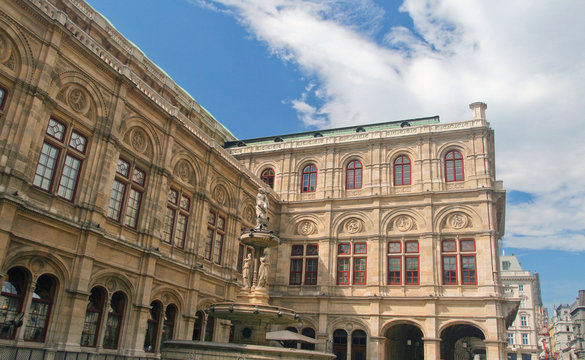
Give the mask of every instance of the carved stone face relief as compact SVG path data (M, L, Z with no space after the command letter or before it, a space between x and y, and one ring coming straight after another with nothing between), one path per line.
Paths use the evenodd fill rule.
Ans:
M413 226L413 222L411 218L403 215L404 216L399 216L395 221L395 225L396 229L402 232L405 232L411 230Z
M451 215L449 219L449 225L454 229L461 229L467 227L468 223L468 219L467 216L461 213L456 213L452 215Z
M314 223L310 221L306 220L301 222L298 226L298 233L302 235L310 235L314 233L316 228Z
M361 221L357 219L351 219L346 222L345 227L346 231L349 233L353 234L361 232L363 227Z
M86 113L89 108L89 102L86 94L80 87L76 86L72 86L69 90L67 94L67 101L70 107L75 111L79 113Z

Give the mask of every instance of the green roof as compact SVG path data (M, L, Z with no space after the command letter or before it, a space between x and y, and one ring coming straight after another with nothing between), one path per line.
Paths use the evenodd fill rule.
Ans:
M259 145L267 143L282 142L286 142L302 140L318 137L327 137L345 135L362 132L368 132L393 129L397 128L434 124L440 123L439 116L427 117L379 123L327 129L317 130L297 133L265 137L239 140L235 141L229 141L224 144L224 148L239 147L249 145Z

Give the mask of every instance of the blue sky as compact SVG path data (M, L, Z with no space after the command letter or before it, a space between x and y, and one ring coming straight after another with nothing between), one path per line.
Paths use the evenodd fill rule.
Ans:
M540 273L544 305L573 302L579 289L585 289L585 104L585 24L580 17L585 11L585 2L578 0L528 2L524 0L470 1L466 0L240 0L89 0L90 5L107 17L122 34L132 41L237 137L243 139L324 128L439 115L443 123L471 119L468 103L483 101L488 104L487 117L496 135L496 173L508 191L505 248L507 254L516 253L524 268Z

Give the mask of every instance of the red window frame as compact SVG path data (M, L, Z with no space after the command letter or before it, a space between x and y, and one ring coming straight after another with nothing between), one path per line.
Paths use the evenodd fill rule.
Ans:
M313 164L307 164L303 169L302 173L302 177L301 192L303 193L312 192L316 192L317 176L317 167Z
M445 156L444 164L445 168L445 178L446 182L464 181L464 170L463 157L461 153L457 150L450 150Z
M126 297L124 293L120 291L116 291L112 296L110 300L111 303L118 300L118 304L119 312L111 311L108 312L108 318L106 322L106 328L103 341L102 339L102 346L107 349L117 349L119 341L120 333L122 328L122 324L126 302ZM117 325L115 329L116 333L114 337L112 346L107 345L104 340L108 334L109 318L117 318ZM108 310L114 310L114 306L110 306Z
M388 256L388 285L401 285L402 281L402 256ZM398 261L397 266L394 266L397 264L393 264L394 261Z
M460 242L460 252L476 252L475 241L474 239L461 239ZM471 248L466 248L468 247L463 244L467 244L471 242L472 246Z
M466 254L460 256L461 262L461 273L462 285L477 285L477 275L476 254Z
M456 285L458 282L457 275L458 271L457 270L457 255L443 255L442 260L443 285Z
M135 163L128 160L121 156L118 160L114 182L114 184L117 182L122 185L123 189L121 198L119 200L114 198L114 189L113 187L108 210L108 218L121 223L129 228L136 229L140 218L140 211L146 186L147 176L146 172ZM137 206L135 208L135 215L131 214L133 209L130 206L132 191L139 195ZM120 172L120 163L127 165L126 173ZM116 210L112 205L118 203L120 208ZM117 211L116 217L112 211ZM136 174L141 174L142 176L136 177ZM129 219L133 223L128 223Z
M290 266L290 270L289 285L301 285L302 277L303 259L301 258L291 258Z
M388 253L391 254L398 254L402 253L402 245L401 241L390 241L388 244ZM392 250L392 247L396 245L398 245L398 247L397 251Z
M358 189L362 189L362 163L358 160L352 160L347 164L346 169L346 190Z
M192 197L186 194L183 190L171 187L169 190L167 201L167 215L165 218L165 228L163 234L163 242L169 244L174 245L179 248L184 248L185 241L187 237L187 233L189 222L189 216L191 209ZM185 218L182 231L179 229L180 219Z
M419 285L420 283L420 265L419 256L417 255L415 256L405 256L405 284L408 285ZM409 260L413 260L416 259L416 269L412 269L410 270L408 269L409 265Z
M353 285L365 285L367 281L367 258L362 256L358 257L353 257Z
M84 334L86 323L92 324L87 319L89 314L98 314L97 319L95 323L95 331L93 334L89 333L88 335L93 335L93 342L84 344L84 343L80 343L80 347L96 347L97 341L100 334L101 323L103 316L104 308L104 304L107 296L107 292L103 288L99 287L95 287L91 290L90 294L95 290L99 298L97 304L95 308L91 302L91 295L87 305L86 310L81 337L81 342L83 341Z
M350 285L350 268L351 258L349 257L338 257L337 262L337 285Z
M33 186L45 192L54 193L60 198L71 203L75 198L83 167L88 145L88 137L72 127L68 126L62 121L54 117L50 117L45 133L45 139L42 145L33 180ZM47 166L47 163L41 163L42 158L47 158L47 154L43 153L46 146L56 152L53 162L51 166ZM49 130L53 128L51 124L62 126L62 132L60 137L56 136ZM69 157L79 165L74 169L68 161ZM51 172L50 178L45 177L45 173L48 168ZM75 139L82 139L82 143L74 143ZM71 176L73 168L76 172ZM64 189L64 194L60 193L62 188ZM44 184L47 179L49 184ZM58 177L59 181L55 181Z
M43 274L37 279L33 297L30 306L29 317L25 326L25 330L23 338L25 341L38 342L44 342L51 317L52 307L53 307L55 290L57 285L57 282L55 278L47 274ZM44 285L49 287L48 291L41 291L46 289L41 288L39 292L39 286L43 285L45 281ZM32 336L28 335L32 332ZM44 294L46 297L42 298Z
M442 243L441 248L442 252L456 252L457 250L457 243L455 239L446 239L442 241Z
M165 315L163 319L163 329L161 335L161 344L168 340L172 340L174 335L175 322L178 311L177 312L177 307L173 304L169 304L165 310Z
M149 329L152 333L150 340L151 342L150 347L146 347L146 343L149 337L145 336L145 340L143 348L145 352L152 353L156 352L158 343L158 329L160 321L162 310L162 304L158 301L153 301L151 304L149 314L150 315L147 321L147 325L146 330L148 336Z
M409 241L405 241L405 253L418 253L419 251L419 244L418 240L407 240ZM410 247L413 245L416 245L416 250L414 250Z
M305 285L317 285L318 269L318 244L306 244L306 251L305 274Z
M263 170L260 177L263 182L267 184L270 188L274 189L274 185L275 173L273 169L269 167Z
M394 186L408 185L412 184L411 183L411 163L409 157L405 155L399 155L394 161Z

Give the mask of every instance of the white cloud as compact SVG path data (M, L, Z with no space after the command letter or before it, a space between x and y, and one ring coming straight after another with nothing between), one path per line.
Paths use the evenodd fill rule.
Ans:
M472 116L466 105L474 101L488 102L488 118L496 132L498 178L503 179L506 187L535 194L535 201L529 205L515 205L508 208L507 245L536 248L551 247L585 251L584 224L585 192L585 124L583 120L585 87L585 22L580 18L585 11L585 2L578 0L528 2L523 0L470 1L466 0L405 0L400 9L413 19L414 30L399 26L390 27L386 34L378 34L383 29L388 29L382 8L373 1L345 0L206 0L210 3L232 12L254 37L265 43L273 53L288 62L293 62L314 81L298 99L289 102L307 126L333 127L393 120L439 114L445 122L468 119ZM376 42L377 35L382 35L383 43ZM308 93L316 96L316 101L309 100Z

